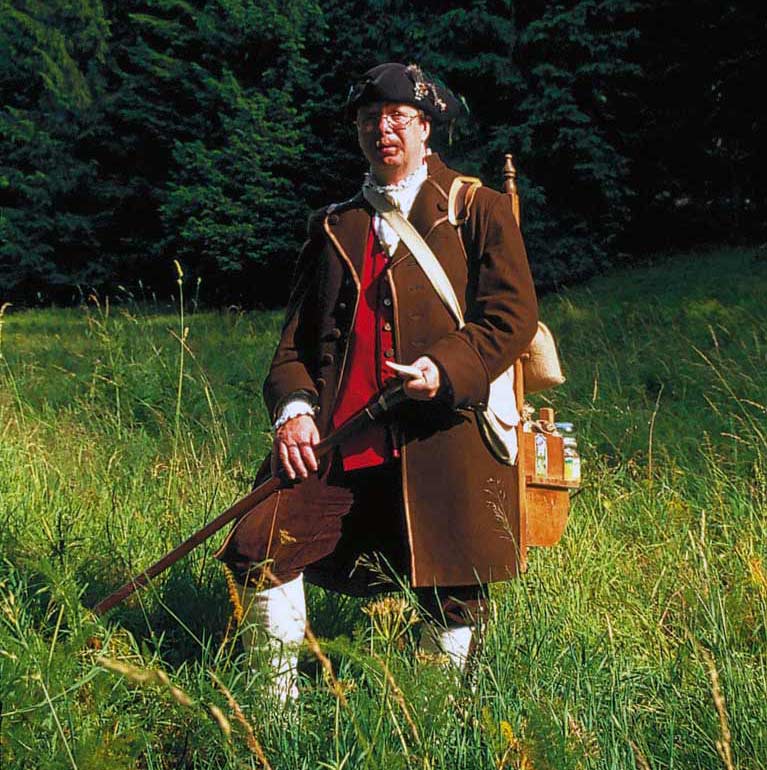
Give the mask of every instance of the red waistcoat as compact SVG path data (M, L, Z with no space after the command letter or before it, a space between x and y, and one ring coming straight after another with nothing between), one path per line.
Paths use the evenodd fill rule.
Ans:
M384 364L387 360L394 361L393 307L391 292L384 272L391 259L376 239L371 221L360 279L360 298L350 338L347 363L333 415L333 428L337 427L369 402L387 382L397 376ZM394 451L389 430L383 425L373 423L366 431L349 439L341 449L344 469L351 470L379 465L392 458Z

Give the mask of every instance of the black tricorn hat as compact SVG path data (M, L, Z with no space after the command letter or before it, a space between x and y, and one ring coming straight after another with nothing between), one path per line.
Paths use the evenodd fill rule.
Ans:
M414 64L407 65L392 62L379 65L367 71L360 80L351 86L346 103L346 112L351 117L355 117L357 108L373 102L391 102L409 104L421 110L431 119L439 122L451 120L461 115L464 110L462 102L447 88L426 77L420 67Z

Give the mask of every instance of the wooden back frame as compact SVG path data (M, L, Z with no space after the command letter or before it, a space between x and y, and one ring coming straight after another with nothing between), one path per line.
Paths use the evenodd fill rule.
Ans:
M525 456L525 442L523 422L520 418L517 428L518 450L516 467L518 518L518 536L519 568L523 573L527 568L527 516L528 512L527 503ZM513 213L518 225L521 227L520 214L520 203L516 179L517 174L511 154L506 154L503 171L504 183L504 192L510 196ZM515 397L518 408L521 413L524 403L524 375L521 357L514 364L514 379Z
M519 571L524 572L527 568L528 548L537 546L544 547L556 545L560 540L567 523L570 506L570 493L580 488L580 480L565 479L564 443L562 437L546 436L546 473L538 475L534 434L525 432L521 419L517 428L518 448L518 458L515 470L517 481L518 533L518 557ZM511 154L506 154L504 169L504 192L510 196L514 216L520 225L520 205L516 182L516 172ZM525 390L523 362L531 355L525 351L514 364L515 395L519 410L523 410Z

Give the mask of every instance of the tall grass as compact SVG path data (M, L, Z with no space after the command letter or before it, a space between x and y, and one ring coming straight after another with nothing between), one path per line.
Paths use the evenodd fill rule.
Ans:
M283 709L270 696L268 667L246 671L222 573L207 544L101 622L86 609L241 495L270 442L259 387L279 332L280 314L202 313L178 300L170 309L92 299L80 309L0 313L0 767L7 768L551 768L758 768L767 764L767 576L765 429L767 342L767 263L749 250L664 257L651 267L618 273L545 300L542 314L557 334L569 379L563 387L538 398L577 423L586 479L563 540L556 548L534 550L524 579L493 587L492 613L470 688L437 658L417 652L410 598L369 605L316 591L309 594L313 632L303 655L302 697Z

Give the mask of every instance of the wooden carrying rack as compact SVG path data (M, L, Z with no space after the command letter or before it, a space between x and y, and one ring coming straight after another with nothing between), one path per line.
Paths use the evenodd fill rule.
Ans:
M518 488L518 538L520 570L524 571L527 566L527 548L535 546L553 546L559 542L566 526L570 507L570 491L580 487L580 481L569 481L564 479L564 437L549 434L524 431L524 421L520 420L517 429L518 445L519 449L516 469ZM504 191L510 196L515 219L521 227L520 202L516 182L516 173L512 155L506 154L504 169ZM522 411L525 395L523 361L527 353L514 363L515 396L518 408ZM536 475L536 435L545 438L547 463L545 475Z

